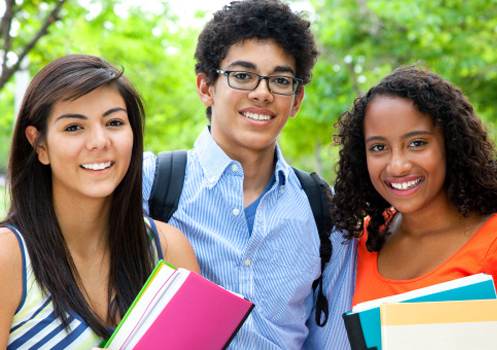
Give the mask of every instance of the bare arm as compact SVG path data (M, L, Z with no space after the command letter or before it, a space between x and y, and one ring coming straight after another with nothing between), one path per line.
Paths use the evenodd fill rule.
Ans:
M5 228L0 228L0 299L2 303L0 315L0 349L7 349L8 340L11 326L14 314L20 303L22 295L22 257L19 243L13 232Z
M168 262L177 267L181 267L195 272L200 274L200 269L193 249L190 243L183 233L180 230L173 226L159 221L155 221L159 234L161 246L163 251L164 259Z

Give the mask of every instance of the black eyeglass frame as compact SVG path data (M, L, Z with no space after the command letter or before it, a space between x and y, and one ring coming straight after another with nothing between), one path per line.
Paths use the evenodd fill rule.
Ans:
M303 80L298 78L289 76L281 75L277 75L263 76L258 74L254 72L239 70L227 70L215 69L216 72L225 76L226 76L229 87L233 89L244 91L252 91L256 89L259 85L261 80L266 80L267 87L270 92L274 94L286 96L291 96L296 94L300 86L303 86ZM258 76L258 81L254 88L249 89L234 87L230 84L230 79L229 75L234 72L253 74ZM269 83L269 78L280 77L294 80L294 90L291 94L287 94L275 92L271 90Z

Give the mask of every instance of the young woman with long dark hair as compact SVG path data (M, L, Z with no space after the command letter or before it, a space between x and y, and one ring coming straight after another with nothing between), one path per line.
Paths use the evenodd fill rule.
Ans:
M86 55L68 55L51 62L36 75L27 90L15 125L8 170L11 207L0 228L0 298L2 305L0 316L0 348L16 349L20 348L87 349L98 345L109 336L131 304L159 259L163 258L170 263L198 272L199 268L193 251L188 241L179 230L169 225L144 218L142 208L142 165L144 108L140 96L120 70L100 58Z

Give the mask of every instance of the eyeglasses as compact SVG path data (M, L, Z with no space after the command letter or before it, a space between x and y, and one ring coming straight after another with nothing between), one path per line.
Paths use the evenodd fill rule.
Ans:
M262 76L256 73L247 71L227 71L219 69L215 69L217 73L225 75L229 86L234 89L245 91L251 91L257 88L261 80L266 80L269 91L274 94L291 96L295 94L298 88L303 84L303 80L293 77L281 75Z

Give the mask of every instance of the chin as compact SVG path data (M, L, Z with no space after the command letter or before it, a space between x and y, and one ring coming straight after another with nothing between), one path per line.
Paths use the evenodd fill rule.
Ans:
M100 190L96 189L88 193L87 192L87 196L90 198L97 199L105 199L111 197L115 190L115 187L111 189L102 189Z

